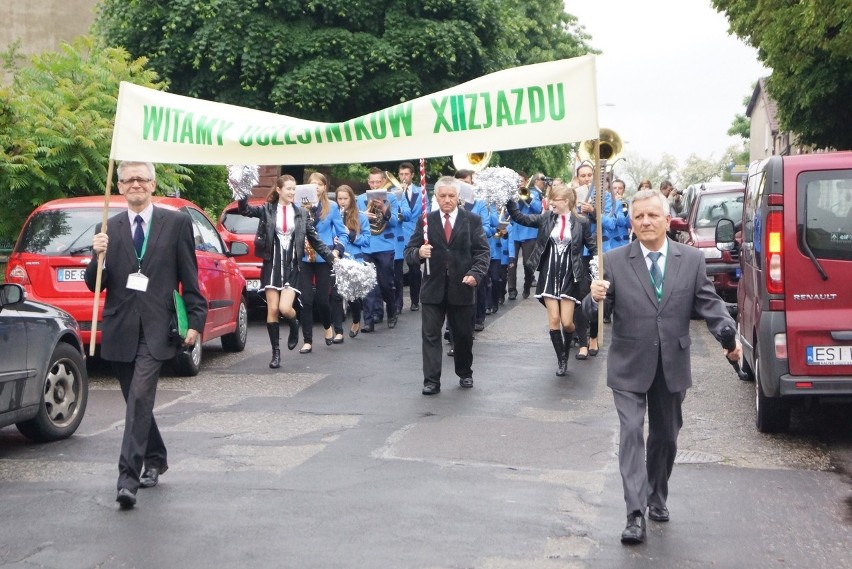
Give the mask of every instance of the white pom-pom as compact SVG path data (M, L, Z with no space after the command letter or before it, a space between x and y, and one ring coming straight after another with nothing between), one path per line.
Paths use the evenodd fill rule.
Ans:
M364 298L377 285L376 269L372 263L365 263L347 258L341 258L334 265L334 270L336 277L336 287L339 294L343 297L350 301L360 298Z
M477 197L485 201L499 210L517 192L522 178L515 171L505 167L488 167L479 172L475 173L473 180L477 190Z
M227 167L228 173L228 182L234 200L239 200L251 196L252 188L259 182L258 166L254 165L231 165Z
M599 269L597 256L593 256L589 264L589 269L590 275L592 280L599 280Z

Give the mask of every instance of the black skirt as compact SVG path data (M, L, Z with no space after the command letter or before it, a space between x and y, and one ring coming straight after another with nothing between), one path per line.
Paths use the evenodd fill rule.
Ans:
M298 295L299 264L298 260L294 260L294 243L292 239L286 240L286 245L281 239L276 233L273 245L273 260L264 262L261 271L261 289L272 288L278 290L289 288L294 289Z
M546 261L539 273L535 297L543 303L545 298L551 298L559 300L571 300L578 304L581 302L580 283L575 281L572 268L571 251L570 241L556 242L558 241L551 237L545 252Z

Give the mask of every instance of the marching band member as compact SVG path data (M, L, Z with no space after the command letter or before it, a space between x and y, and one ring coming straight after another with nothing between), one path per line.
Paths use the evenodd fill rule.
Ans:
M315 252L306 240L304 254L301 259L300 286L303 307L301 318L303 345L298 353L304 354L312 352L313 312L314 302L318 306L322 323L325 330L325 343L330 346L334 343L329 296L331 285L331 265ZM335 259L343 254L344 247L342 243L348 240L348 232L343 224L338 205L330 201L327 194L328 182L323 173L315 172L309 176L308 183L317 185L318 204L309 208L309 218L319 237L333 252Z
M344 224L348 232L348 239L345 243L345 253L354 259L364 261L364 248L368 246L370 241L370 226L369 221L365 213L358 210L354 191L347 185L340 185L336 191L335 198L342 214ZM332 319L335 332L335 342L340 337L340 344L344 340L342 335L344 315L343 299L332 286ZM355 338L360 331L360 323L363 304L363 299L359 298L349 302L352 316L352 323L349 333L350 338Z
M528 215L520 212L517 202L511 199L506 204L511 219L520 225L538 229L534 247L529 258L525 260L525 268L539 272L535 296L546 307L551 341L557 356L558 366L556 376L564 376L567 370L567 363L574 330L574 317L575 307L582 299L580 282L587 277L587 269L581 260L584 245L593 255L596 251L596 245L587 219L576 215L574 211L576 196L574 190L563 183L553 183L551 191L552 210L539 214Z
M402 162L398 168L398 178L405 188L399 197L400 201L405 201L410 209L410 215L404 219L402 227L403 241L403 247L410 239L418 220L423 216L422 188L413 183L414 167L411 162ZM419 299L422 274L419 263L408 264L408 272L410 307L411 312L419 310ZM398 308L402 307L402 297L399 293Z
M517 265L520 260L521 253L523 253L524 263L524 273L523 296L524 300L529 297L534 277L534 271L528 269L527 261L532 253L536 238L536 229L517 225L513 230L514 243L510 256L514 261L509 263L508 278L509 299L514 301L517 297L517 290L516 286L517 276ZM533 183L528 189L528 195L526 199L522 199L518 204L521 213L527 215L534 215L541 214L543 210L542 204L543 190L544 185L543 174L539 172L533 175ZM527 189L524 184L523 189Z

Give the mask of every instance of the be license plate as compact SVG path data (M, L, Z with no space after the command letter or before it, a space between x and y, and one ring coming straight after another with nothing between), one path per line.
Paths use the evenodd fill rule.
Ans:
M824 366L831 365L852 365L852 346L807 346L806 353L807 365L820 365Z
M57 282L80 282L84 281L85 269L83 268L61 268L57 270Z
M260 280L258 279L250 279L246 281L247 290L254 291L259 290L260 286Z

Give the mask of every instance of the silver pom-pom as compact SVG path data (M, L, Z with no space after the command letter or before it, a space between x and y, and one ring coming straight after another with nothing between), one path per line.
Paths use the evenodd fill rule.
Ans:
M252 189L259 182L258 166L254 165L231 165L227 167L228 173L228 182L234 200L238 200L243 199L252 195Z
M369 292L377 285L376 270L375 266L371 263L365 263L347 258L341 258L334 265L334 270L336 277L336 286L338 293L348 301L366 297Z
M483 200L499 209L518 191L521 180L520 176L517 172L505 167L488 167L474 174L473 180L477 190L477 198Z
M589 265L589 269L590 275L592 280L599 280L599 270L598 259L595 255L590 261Z

